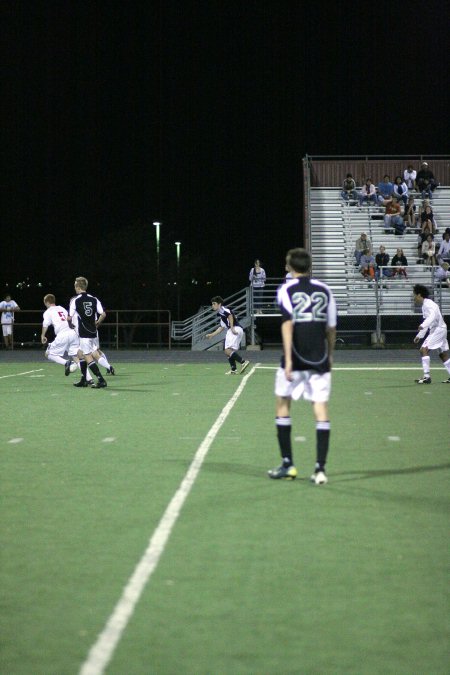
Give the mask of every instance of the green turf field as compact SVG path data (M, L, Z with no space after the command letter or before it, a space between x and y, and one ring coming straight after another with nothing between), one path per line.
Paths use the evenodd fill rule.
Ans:
M317 487L307 482L315 460L315 431L309 404L293 404L294 453L300 480L291 482L269 481L265 472L280 463L274 429L273 369L265 365L239 377L224 377L225 361L220 364L116 364L117 377L109 378L107 390L74 389L75 375L65 379L62 368L50 363L5 364L0 371L1 421L1 511L2 675L60 675L98 673L103 669L90 663L88 655L110 619L153 534L165 529L159 524L200 448L205 454L158 556L152 571L123 626L104 671L110 675L142 675L427 674L448 673L448 617L449 412L450 387L439 383L446 373L440 366L432 371L433 385L420 387L412 382L421 370L371 370L335 369L331 410L332 427L327 486Z

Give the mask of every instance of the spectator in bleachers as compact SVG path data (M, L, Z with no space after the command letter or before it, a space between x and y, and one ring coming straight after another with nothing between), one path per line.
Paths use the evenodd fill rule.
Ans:
M409 264L405 255L402 248L397 248L396 254L393 256L391 264L393 268L392 272L392 276L395 277L396 275L403 276L407 279L407 274L405 268Z
M410 191L415 189L415 183L417 175L417 173L412 164L408 164L407 170L406 168L403 173L403 178L407 186Z
M387 254L384 245L380 245L379 250L375 257L376 266L375 275L377 280L380 280L380 276L386 278L391 276L391 272L387 267L389 263L390 257L388 253Z
M383 179L377 186L377 199L380 204L385 205L386 201L390 199L392 195L394 190L394 186L390 179L390 175L385 175Z
M402 214L401 207L396 197L392 196L391 199L387 200L385 208L384 223L384 227L389 230L393 228L396 235L402 235L406 226L404 222Z
M403 218L406 226L411 229L417 229L418 215L413 195L409 195L408 202L405 208L404 214Z
M376 262L374 257L370 251L367 248L363 253L360 259L360 271L364 278L369 277L370 281L375 281L375 274Z
M428 224L426 224L424 230L419 232L418 238L417 241L418 257L417 264L419 264L423 263L422 248L423 244L426 240L428 236L431 232Z
M436 247L434 239L432 234L430 233L425 240L422 245L422 256L425 265L432 266L436 265Z
M422 162L421 168L417 174L415 186L417 191L421 193L422 198L427 197L431 199L432 195L438 184L435 178L433 172L429 168L428 162Z
M436 231L436 224L433 210L428 199L424 199L422 204L419 208L419 220L422 231L424 230L425 225L428 225L430 230L434 234Z
M434 276L435 280L443 286L450 287L450 264L447 262L442 262L434 269Z
M351 173L347 173L346 178L343 183L343 188L341 192L341 196L344 201L348 203L351 200L357 201L358 197L356 187L356 183Z
M360 236L355 243L355 248L354 255L356 260L356 264L359 266L361 257L363 253L366 248L370 253L372 250L372 245L366 234L367 233L362 232Z
M440 244L439 249L437 253L437 260L439 264L442 262L450 262L450 230L445 230L442 241Z
M374 206L377 202L377 198L375 185L373 183L371 178L367 178L363 186L359 195L359 202L360 208L366 202L369 206L371 202Z
M397 198L399 202L403 202L405 208L407 203L408 197L408 188L406 184L403 180L401 176L397 176L394 181L393 189L393 193Z

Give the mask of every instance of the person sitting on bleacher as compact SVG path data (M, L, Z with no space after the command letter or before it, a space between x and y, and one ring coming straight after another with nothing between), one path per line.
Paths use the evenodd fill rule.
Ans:
M393 187L393 193L397 198L399 202L403 202L405 208L407 203L408 197L408 188L406 184L400 176L396 176Z
M377 199L380 204L385 205L386 201L390 199L394 191L394 186L390 179L390 175L385 175L382 181L378 184L377 189L378 196Z
M404 268L408 266L408 262L406 256L405 256L402 248L397 248L397 253L393 256L391 264L393 268L392 273L393 278L398 274L399 276L403 276L407 278L406 270Z
M367 178L364 185L361 190L359 197L359 206L361 207L363 203L367 203L369 205L371 202L374 206L377 202L376 189L373 183L371 178Z
M375 270L376 264L375 259L371 252L367 248L363 253L360 259L360 271L364 278L369 277L371 281L375 281Z
M428 224L426 224L424 230L420 232L418 236L417 243L418 257L417 264L419 264L423 263L422 250L423 243L425 242L429 234L431 234L430 228Z
M438 185L438 183L429 167L427 162L422 162L421 168L417 174L416 179L416 190L421 193L422 197L423 198L427 197L431 199L432 198L432 194Z
M418 215L416 211L416 206L414 200L414 196L409 195L408 202L405 208L403 217L406 227L415 230L417 226Z
M434 275L435 280L443 286L450 287L450 264L447 262L441 262L438 267L435 268Z
M414 169L412 164L408 164L407 170L406 168L403 173L403 178L408 188L408 190L414 190L415 188L415 183L417 175L417 171Z
M389 263L390 257L388 253L387 254L384 245L380 245L379 250L375 257L376 267L375 273L377 280L380 280L380 276L387 277L391 277L391 271L387 267Z
M386 230L394 229L395 235L402 235L406 226L402 216L401 207L398 202L396 197L392 196L391 199L387 200L386 202L384 220L384 226Z
M419 217L420 225L423 232L425 225L428 225L432 234L436 233L436 224L433 210L428 199L424 199L422 204L419 208Z
M346 178L343 183L343 188L341 192L341 196L344 201L348 204L350 200L357 201L358 197L356 189L356 183L353 178L351 173L347 173Z
M447 229L444 233L443 238L438 251L437 255L437 259L438 263L445 262L450 262L450 231Z
M427 239L423 242L422 247L422 255L425 265L433 266L436 265L436 247L434 239L431 233L427 235Z
M355 248L354 255L356 260L356 264L359 265L360 263L360 259L363 253L366 248L370 253L372 250L372 245L366 234L367 233L362 232L360 236L355 243Z

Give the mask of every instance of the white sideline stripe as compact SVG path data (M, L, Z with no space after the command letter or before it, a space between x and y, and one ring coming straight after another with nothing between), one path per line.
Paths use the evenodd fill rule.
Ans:
M215 422L197 450L189 468L175 494L169 504L150 540L147 548L124 589L121 596L98 639L89 651L88 657L81 667L79 675L101 675L111 659L118 643L134 611L136 605L148 581L155 570L185 501L193 486L210 447L244 388L249 378L255 371L255 366L251 371L242 377L242 381L234 394L222 410Z
M43 368L42 368L34 370L28 371L27 371L20 373L13 374L0 376L0 379L2 379L10 377L14 377L28 374L36 372L39 372L43 370Z
M410 366L400 367L390 366L386 367L370 366L365 366L361 367L353 366L347 367L333 366L332 372L339 371L403 371L416 370L421 368L420 364L417 366ZM265 366L257 365L258 369L263 369L276 370L280 366ZM440 368L436 367L431 367L430 370L441 370Z

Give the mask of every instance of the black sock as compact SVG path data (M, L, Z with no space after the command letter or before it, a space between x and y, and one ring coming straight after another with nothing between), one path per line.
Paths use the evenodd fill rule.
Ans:
M82 380L86 380L87 368L87 364L85 360L81 358L79 363L82 376Z
M330 424L329 420L324 422L316 422L316 427L317 458L316 469L320 471L324 471L329 447L330 428Z
M93 374L97 377L99 381L102 381L103 379L97 364L95 361L93 361L88 364L89 368Z
M228 358L229 363L231 368L231 370L236 370L236 366L235 355L233 352Z
M277 417L276 420L277 435L280 452L283 462L283 466L287 467L292 465L292 457L291 434L291 417Z
M235 359L238 363L242 364L244 363L244 359L237 353L239 352L234 352L233 355Z

